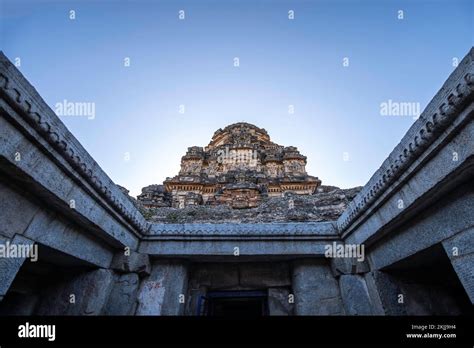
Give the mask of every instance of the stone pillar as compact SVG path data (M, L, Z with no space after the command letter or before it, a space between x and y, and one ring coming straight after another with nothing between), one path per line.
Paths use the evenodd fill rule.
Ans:
M150 276L144 279L141 283L138 295L138 305L136 315L184 315L188 281L188 266L185 261L177 260L157 260L152 263L152 268Z
M465 290L472 304L474 304L474 232L474 228L469 229L456 235L442 243L445 250L457 275Z
M373 291L374 287L370 288L366 281L366 275L369 271L370 267L365 257L361 259L349 257L335 257L330 259L331 270L338 281L346 314L351 315L370 315L383 314L383 310L379 300L377 292Z
M21 267L27 258L21 257L0 257L0 302L6 294L14 280ZM8 244L13 247L17 247L24 245L28 245L33 246L34 242L29 239L19 235L15 235L11 240L5 239L7 238L0 237L0 243L3 248L7 249Z
M104 310L104 315L133 315L135 312L137 304L137 296L139 284L139 276L135 273L129 273L116 277L111 292Z
M114 282L107 304L104 311L104 315L134 315L138 304L137 298L140 282L140 277L145 277L150 275L151 267L148 255L127 250L127 252L121 251L115 254L110 267L117 273Z
M405 294L401 291L400 287L394 277L382 271L375 270L366 274L365 278L369 287L369 293L372 286L374 292L378 292L378 297L385 315L398 315L402 316L407 314L406 308L404 303L404 298ZM403 301L400 301L402 297Z
M306 259L302 260L298 260L293 263L292 276L292 283L295 305L295 315L343 315L344 311L338 284L332 273L327 259Z
M372 273L368 271L368 273L361 274L364 278L367 288L372 307L373 313L371 314L376 315L385 315L384 307L380 298L379 292L375 283L375 281Z
M373 307L369 296L369 292L364 278L362 276L354 274L355 275L340 275L339 282L341 292L341 296L343 301L345 310L348 315L373 315L374 313Z

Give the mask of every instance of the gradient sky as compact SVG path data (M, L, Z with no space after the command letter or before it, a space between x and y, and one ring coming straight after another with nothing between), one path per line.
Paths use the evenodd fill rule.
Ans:
M105 171L115 182L128 188L135 197L145 185L160 183L167 177L178 174L181 157L189 146L206 146L214 131L234 122L245 121L266 129L274 141L282 145L297 146L308 159L307 171L327 184L346 188L365 184L415 120L411 116L381 116L380 105L384 101L417 102L424 108L453 70L453 58L462 58L473 44L473 0L428 1L319 1L278 0L200 1L50 1L0 0L1 50L12 60L21 58L20 70L51 107L64 100L75 102L95 102L96 118L60 116L64 123ZM240 57L240 68L233 67L233 57ZM178 20L179 10L185 10L186 20ZM295 10L295 20L288 20L288 10ZM76 20L69 19L69 10L76 10ZM397 19L397 10L404 10L404 20ZM131 67L124 67L124 57L130 57ZM343 67L343 57L349 57L349 67ZM185 114L179 114L179 104L185 104ZM295 114L287 113L290 104L295 106ZM349 160L343 161L343 153L348 152Z

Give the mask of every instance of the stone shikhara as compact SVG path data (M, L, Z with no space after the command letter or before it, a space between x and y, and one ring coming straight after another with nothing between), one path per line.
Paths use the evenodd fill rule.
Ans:
M265 130L247 123L240 122L216 131L210 143L206 148L190 147L181 160L181 169L179 175L166 179L163 185L151 185L143 188L137 199L127 195L148 220L155 222L176 223L217 222L256 222L315 221L330 221L338 218L352 198L360 191L360 187L345 190L332 186L321 186L321 180L306 173L306 158L293 146L286 147L273 143Z
M39 260L33 263L23 258L0 258L0 313L32 315L210 315L232 314L235 301L244 301L261 315L409 315L466 313L474 301L474 214L474 165L474 52L472 48L364 188L347 190L321 186L320 180L305 173L306 158L293 147L285 147L272 143L264 130L246 123L238 123L217 131L207 148L191 147L183 158L180 175L144 189L138 200L129 197L126 189L114 184L12 63L2 54L0 58L0 171L4 180L0 184L0 243L38 245ZM327 245L364 246L363 252L349 257L325 257ZM38 274L43 274L44 282L31 282L26 290L23 283ZM24 155L21 161L14 161L19 148ZM69 302L70 294L75 294L75 303Z
M300 154L296 147L291 146L285 147L272 142L266 130L247 123L240 122L218 130L214 134L209 145L204 148L195 146L189 147L186 155L181 158L181 169L179 175L167 179L163 185L154 185L144 188L142 194L137 197L139 202L146 208L155 208L169 206L176 208L183 208L188 206L205 205L209 206L226 205L234 209L254 208L258 206L269 197L280 197L286 193L292 193L300 195L312 195L322 182L317 178L309 175L305 171L306 157Z

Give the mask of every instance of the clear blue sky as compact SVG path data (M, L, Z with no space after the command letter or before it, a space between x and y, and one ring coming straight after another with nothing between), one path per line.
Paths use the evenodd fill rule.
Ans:
M412 117L381 116L380 105L383 101L418 102L424 108L453 70L453 58L462 58L473 44L473 0L428 1L319 1L278 0L200 1L47 1L1 0L1 48L10 59L21 58L20 69L51 107L65 99L74 102L95 102L96 118L61 116L64 123L115 182L128 188L135 196L143 186L162 182L167 176L177 175L181 157L190 145L206 146L214 131L234 122L245 121L266 129L274 141L280 144L297 146L308 159L307 171L327 184L348 187L365 184L414 121ZM233 57L240 57L240 68L233 67ZM295 20L288 20L288 10L295 10ZM69 19L69 10L76 10L76 20ZM185 10L185 20L178 20L179 10ZM185 114L178 113L179 104L185 104ZM288 114L289 104L295 105L295 114ZM404 20L398 20L398 10L404 10ZM124 67L124 57L130 57L130 67ZM349 67L343 67L343 57L349 57ZM343 161L343 152L349 153L349 161Z

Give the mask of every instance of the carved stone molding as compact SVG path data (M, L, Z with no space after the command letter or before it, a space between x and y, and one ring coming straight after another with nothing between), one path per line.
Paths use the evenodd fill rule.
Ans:
M176 224L152 224L148 236L158 237L177 236L230 237L257 236L260 238L266 236L292 236L299 237L308 236L313 237L317 236L322 237L326 236L333 237L338 237L335 222L319 222L313 223L309 222L307 223L242 223L238 224L230 223L220 223L216 224L210 223Z

